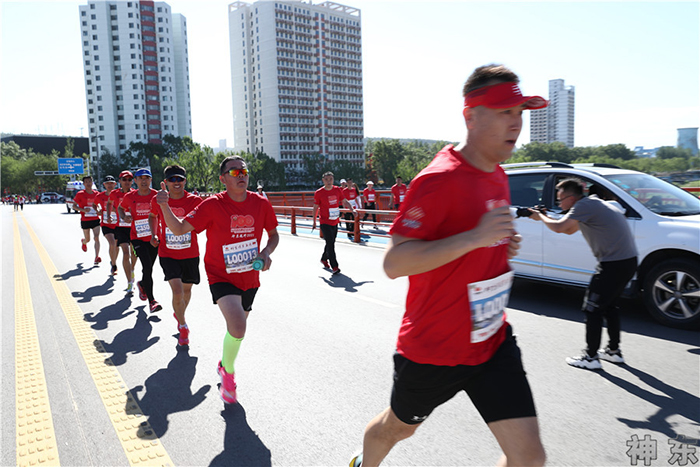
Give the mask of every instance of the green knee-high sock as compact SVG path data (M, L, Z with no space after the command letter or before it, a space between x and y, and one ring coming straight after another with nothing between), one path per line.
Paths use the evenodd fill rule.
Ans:
M234 363L240 348L241 343L244 338L235 338L227 332L225 336L223 346L222 365L227 373L234 373Z

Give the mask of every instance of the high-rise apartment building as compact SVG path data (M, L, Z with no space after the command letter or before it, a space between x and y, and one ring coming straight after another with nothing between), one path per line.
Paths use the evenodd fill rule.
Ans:
M189 74L186 19L181 15L172 13L168 3L148 1L92 1L79 7L80 14L91 158L94 163L105 149L118 155L128 148L130 142L154 143L160 144L164 135L191 136L192 130L190 107Z
M574 86L565 86L562 79L549 80L549 106L543 109L534 110L530 112L530 142L536 142L549 143L557 141L563 142L569 147L574 147L574 130L575 90Z
M229 18L235 150L264 153L292 169L302 169L304 155L319 155L330 160L347 160L359 164L364 163L363 144L363 106L361 20L360 10L331 2L324 2L316 5L300 1L281 1L236 2L229 5Z

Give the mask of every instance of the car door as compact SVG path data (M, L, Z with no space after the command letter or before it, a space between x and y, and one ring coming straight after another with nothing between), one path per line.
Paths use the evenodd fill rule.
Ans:
M543 233L546 228L542 223L525 217L515 219L515 229L522 237L517 256L511 259L511 266L518 276L542 277L543 245ZM542 197L548 173L516 173L508 173L509 179L512 211L514 215L518 207L533 207L542 203Z

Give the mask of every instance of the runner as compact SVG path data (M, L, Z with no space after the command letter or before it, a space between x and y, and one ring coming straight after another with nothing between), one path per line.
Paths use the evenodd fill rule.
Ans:
M390 207L392 207L396 210L400 210L400 206L404 199L407 191L407 188L405 184L403 184L402 177L398 176L395 178L396 183L391 188L390 203Z
M321 262L326 269L332 269L332 274L340 274L340 269L336 258L335 247L335 240L337 236L340 213L340 204L349 209L354 211L352 207L345 197L341 188L333 185L335 175L331 172L327 172L323 174L322 179L324 186L318 189L314 194L313 217L313 223L312 230L316 228L316 220L320 209L320 228L325 242L325 246L323 254L321 258Z
M458 392L465 391L494 435L503 452L499 465L543 465L545 460L533 399L511 327L506 321L505 308L513 275L507 260L517 253L519 238L515 232L509 208L509 189L507 177L499 164L510 157L522 127L522 113L524 109L545 107L548 103L539 96L523 97L517 85L518 77L502 65L490 65L476 69L464 87L465 105L463 115L468 131L466 141L455 147L447 145L414 180L390 232L391 237L384 260L384 269L390 278L409 276L405 313L398 336L393 387L390 406L371 421L365 429L363 454L352 459L350 466L377 466L397 442L410 437L435 408L453 398ZM446 199L470 201L466 203L448 203Z
M358 196L358 191L352 179L353 178L347 178L346 185L343 189L343 194L353 209L359 208L356 204L356 200ZM354 239L354 222L346 222L347 235L349 239ZM354 213L344 213L344 219L347 220L354 221Z
M189 344L189 329L185 319L185 311L190 301L192 285L200 283L199 264L199 251L196 234L187 233L182 235L176 235L165 225L161 208L154 197L151 201L151 212L149 218L151 230L155 235L160 246L158 250L159 260L165 276L165 280L169 282L173 295L172 302L175 318L178 324L178 345L184 346ZM169 194L168 204L173 214L180 220L202 202L201 198L185 191L186 179L186 172L184 168L176 165L166 167L164 174L165 184Z
M219 307L226 321L227 331L223 344L223 356L217 367L221 379L220 394L225 403L237 403L234 363L246 332L246 322L259 286L259 271L269 270L271 263L270 257L279 243L276 216L270 203L258 194L247 190L249 178L246 162L240 156L230 156L223 160L220 166L220 180L226 187L225 191L208 197L183 220L177 219L168 205L169 199L163 183L156 199L161 208L164 220L168 228L177 236L193 231L198 233L207 230L206 251L204 261L213 300ZM267 231L268 239L266 247L259 251L263 230Z
M103 236L107 239L109 246L110 264L111 268L110 275L117 275L117 267L116 263L118 255L118 250L117 241L115 235L115 230L118 225L117 212L113 207L110 197L116 186L116 181L113 176L107 175L103 183L106 191L100 192L94 197L93 206L96 210L99 217Z
M125 170L120 173L119 178L121 188L112 192L110 196L111 206L108 206L108 210L115 210L118 215L118 224L115 230L115 235L117 246L122 250L122 264L127 282L126 294L131 294L133 290L134 278L134 270L136 263L136 256L131 244L130 236L131 226L131 222L126 220L120 213L118 209L125 195L132 191L133 175L131 171Z
M142 280L137 282L140 300L148 300L150 311L155 312L162 309L161 305L155 300L153 293L153 281L152 277L153 265L158 254L158 242L152 235L149 220L151 205L151 200L158 192L150 187L152 175L148 168L139 168L134 175L139 190L128 192L123 198L118 208L119 215L131 222L130 238L131 243L142 266ZM127 216L126 211L131 212Z
M376 210L376 193L374 189L374 181L368 181L365 188L362 193L362 197L364 202L364 206L366 210ZM377 226L377 219L376 214L372 213L372 216L375 229ZM367 219L370 214L366 212L363 218L363 222Z
M99 254L100 250L99 232L100 224L100 220L94 206L94 199L97 194L93 189L93 181L91 175L83 177L84 190L80 190L75 196L73 202L73 209L81 213L81 227L83 231L84 237L81 241L81 247L84 252L87 252L87 245L90 241L90 231L94 234L95 250L95 256L94 265L98 266L101 261Z

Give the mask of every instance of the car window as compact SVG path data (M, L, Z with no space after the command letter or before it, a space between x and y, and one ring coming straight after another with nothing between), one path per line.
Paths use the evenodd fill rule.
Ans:
M678 216L700 214L700 199L682 189L651 175L640 173L632 173L628 174L622 174L606 175L605 178L613 183L638 201L651 211L660 215Z
M509 180L511 200L511 205L523 207L533 207L542 204L542 195L548 174L542 173L536 174L515 174L509 175Z

